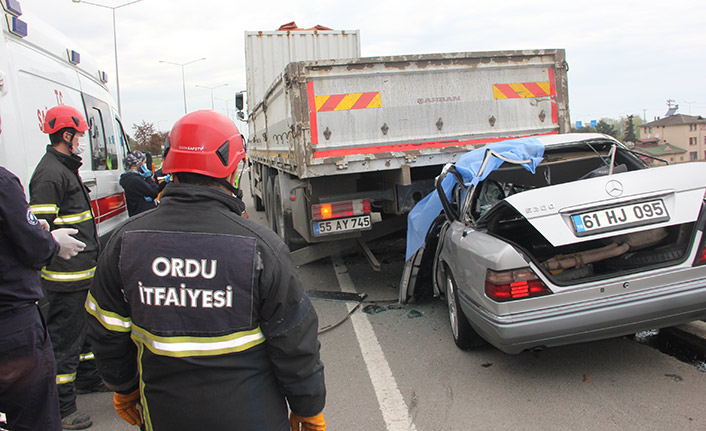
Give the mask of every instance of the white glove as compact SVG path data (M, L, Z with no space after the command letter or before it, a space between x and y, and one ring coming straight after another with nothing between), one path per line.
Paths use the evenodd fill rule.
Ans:
M54 240L58 242L60 246L58 256L66 260L67 260L76 255L85 248L85 244L69 235L72 235L78 233L78 229L68 228L62 228L51 231Z
M46 231L50 231L50 226L48 222L44 219L38 219L40 225L42 229Z

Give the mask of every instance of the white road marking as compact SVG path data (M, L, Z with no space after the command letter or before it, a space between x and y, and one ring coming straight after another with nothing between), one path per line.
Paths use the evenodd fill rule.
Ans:
M357 312L351 315L351 319L362 354L365 363L388 431L417 431L408 414L408 409L389 366L384 354L366 314ZM341 291L351 293L356 293L355 287L340 256L334 255L332 260ZM348 305L349 312L355 305Z

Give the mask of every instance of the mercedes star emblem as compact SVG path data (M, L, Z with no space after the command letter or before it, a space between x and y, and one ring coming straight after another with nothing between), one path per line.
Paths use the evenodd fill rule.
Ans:
M623 191L623 186L619 181L615 180L611 180L606 184L605 189L608 194L613 197L618 197L622 195Z

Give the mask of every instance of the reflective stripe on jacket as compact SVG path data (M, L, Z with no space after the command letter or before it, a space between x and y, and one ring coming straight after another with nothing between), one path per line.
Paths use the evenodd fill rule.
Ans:
M98 253L98 244L97 233L87 189L83 184L77 170L82 165L80 156L62 154L49 145L46 152L35 169L30 182L30 208L36 216L49 222L51 230L59 228L73 228L79 231L74 237L86 244L85 249L70 260L56 259L41 270L42 285L48 290L61 291L87 290L95 271Z
M90 315L88 335L105 381L113 390L131 391L139 387L147 430L194 429L226 429L274 431L289 431L287 405L300 416L314 416L323 410L325 399L323 366L319 358L318 318L296 274L288 249L272 231L239 215L243 208L241 201L219 190L183 184L168 184L159 207L154 210L132 217L113 233L102 256L85 306Z

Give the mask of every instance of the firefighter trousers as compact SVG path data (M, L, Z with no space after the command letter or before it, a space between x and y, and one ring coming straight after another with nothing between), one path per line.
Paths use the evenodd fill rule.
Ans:
M85 387L90 387L101 381L94 359L82 362L79 368L80 357L83 351L84 355L91 349L86 346L87 313L84 306L88 290L69 292L45 291L46 305L43 309L52 343L56 360L56 381L58 392L61 417L64 418L77 410L76 403L76 392L75 387L77 380ZM81 374L77 379L77 373Z
M15 431L29 431L34 430L61 431L61 424L55 379L55 363L51 344L45 324L35 303L0 314L0 411L6 414L8 429Z

